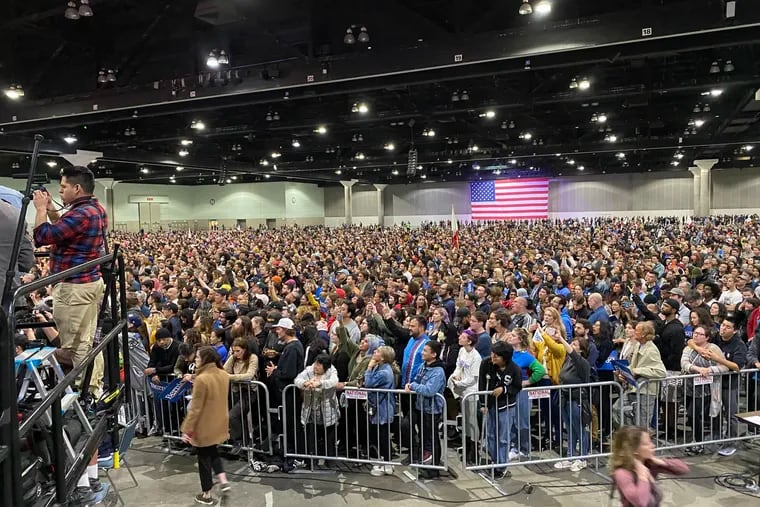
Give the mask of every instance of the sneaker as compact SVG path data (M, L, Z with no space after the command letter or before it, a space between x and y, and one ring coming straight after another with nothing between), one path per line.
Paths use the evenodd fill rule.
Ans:
M685 449L685 453L690 456L693 456L700 455L704 453L704 448L701 444L696 446L688 447Z
M736 448L732 447L724 447L718 451L718 454L725 457L731 456L736 453Z
M97 493L102 491L103 489L103 485L100 481L99 479L94 479L90 478L89 481L90 488L93 493Z
M225 492L229 492L231 489L231 484L228 482L224 483L221 483L220 486L220 491Z
M511 478L511 472L507 469L497 469L493 471L493 478L497 480L503 479L506 478Z
M196 503L204 505L213 505L215 504L215 500L210 495L206 497L203 493L199 493L201 494L196 495L195 500Z
M584 460L576 460L571 463L570 470L573 472L578 472L583 469L587 467L587 462Z
M566 460L565 460L554 463L554 468L559 470L564 469L568 469L572 466L573 462Z
M371 476L379 477L385 475L385 467L381 465L377 465L373 466L370 472Z
M96 498L91 488L87 487L77 487L68 499L71 505L87 505L94 502Z
M422 464L431 464L433 459L432 453L427 451L426 450L423 454L422 459Z
M509 451L509 455L508 456L510 461L512 461L517 459L520 457L520 453L517 450L513 449Z
M238 455L241 453L242 449L242 443L238 442L236 442L232 447L230 451L231 455Z

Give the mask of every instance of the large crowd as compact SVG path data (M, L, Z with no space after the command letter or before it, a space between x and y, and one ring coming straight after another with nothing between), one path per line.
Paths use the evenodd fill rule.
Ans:
M652 416L650 431L673 435L669 414L684 404L693 428L704 428L708 419L724 419L728 437L737 436L739 377L724 376L710 387L694 383L689 399L670 398L658 404L659 386L652 382L640 391L612 364L625 360L635 381L689 374L705 376L759 367L757 334L760 330L760 220L756 217L714 217L694 221L677 218L560 220L460 224L457 244L450 223L431 223L418 227L295 227L196 232L180 231L110 233L109 243L118 246L127 260L127 301L131 336L138 338L149 358L143 372L146 382L159 382L174 374L192 384L199 368L216 361L233 382L257 380L268 385L271 406L288 405L282 394L290 384L300 391L300 412L292 418L326 436L309 442L309 451L329 455L342 445L339 431L331 431L346 419L345 408L334 402L349 388L398 389L415 395L410 424L418 436L417 463L437 465L442 457L439 438L430 438L441 421L467 412L460 436L474 451L481 443L483 426L489 459L498 466L531 454L530 404L523 387L620 381L625 395L615 399L616 408L640 400ZM563 446L558 425L585 429L588 411L594 417L594 435L583 429L569 434L558 468L582 469L592 439L608 443L615 428L632 423L631 411L604 409L612 393L603 389L601 399L550 399L558 420L546 416L545 438ZM381 461L391 461L396 397L373 395L362 406L370 425L368 441ZM234 401L230 403L229 428L218 428L237 450L245 438L239 414L252 409ZM692 430L690 453L703 453L704 431ZM758 407L757 379L747 383L750 408ZM483 404L468 394L482 391L493 393ZM375 465L373 475L392 474L392 466ZM48 274L44 258L29 277ZM736 451L730 442L719 450L726 456ZM39 293L34 304L45 305L45 293ZM198 358L209 346L217 355ZM168 421L153 431L166 432ZM166 414L158 402L155 413ZM517 417L506 415L517 406ZM497 467L498 477L509 473Z

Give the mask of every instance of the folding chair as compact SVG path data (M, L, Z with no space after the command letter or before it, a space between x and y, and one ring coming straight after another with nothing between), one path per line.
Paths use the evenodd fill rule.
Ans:
M138 421L137 416L133 420L128 423L124 429L118 451L120 460L120 468L125 466L134 484L132 487L138 487L139 485L130 467L126 461L126 454L134 438ZM98 467L104 470L107 478L117 496L122 506L126 506L110 474L111 471L114 470L114 459L112 455L109 460L99 461Z

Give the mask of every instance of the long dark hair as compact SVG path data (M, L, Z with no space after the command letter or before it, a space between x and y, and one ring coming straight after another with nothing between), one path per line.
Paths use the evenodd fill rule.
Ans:
M219 369L223 369L223 367L219 353L211 346L204 346L199 349L197 353L201 360L201 366L208 364L215 364Z

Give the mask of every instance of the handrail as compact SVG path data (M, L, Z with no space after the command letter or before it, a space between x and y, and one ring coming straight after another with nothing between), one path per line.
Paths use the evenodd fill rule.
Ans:
M120 320L108 334L104 336L100 343L95 347L89 353L78 366L74 368L48 392L48 394L25 419L19 427L19 434L22 438L36 421L43 416L45 411L50 407L55 399L65 394L65 391L89 365L95 357L105 349L111 341L126 325L126 321Z

